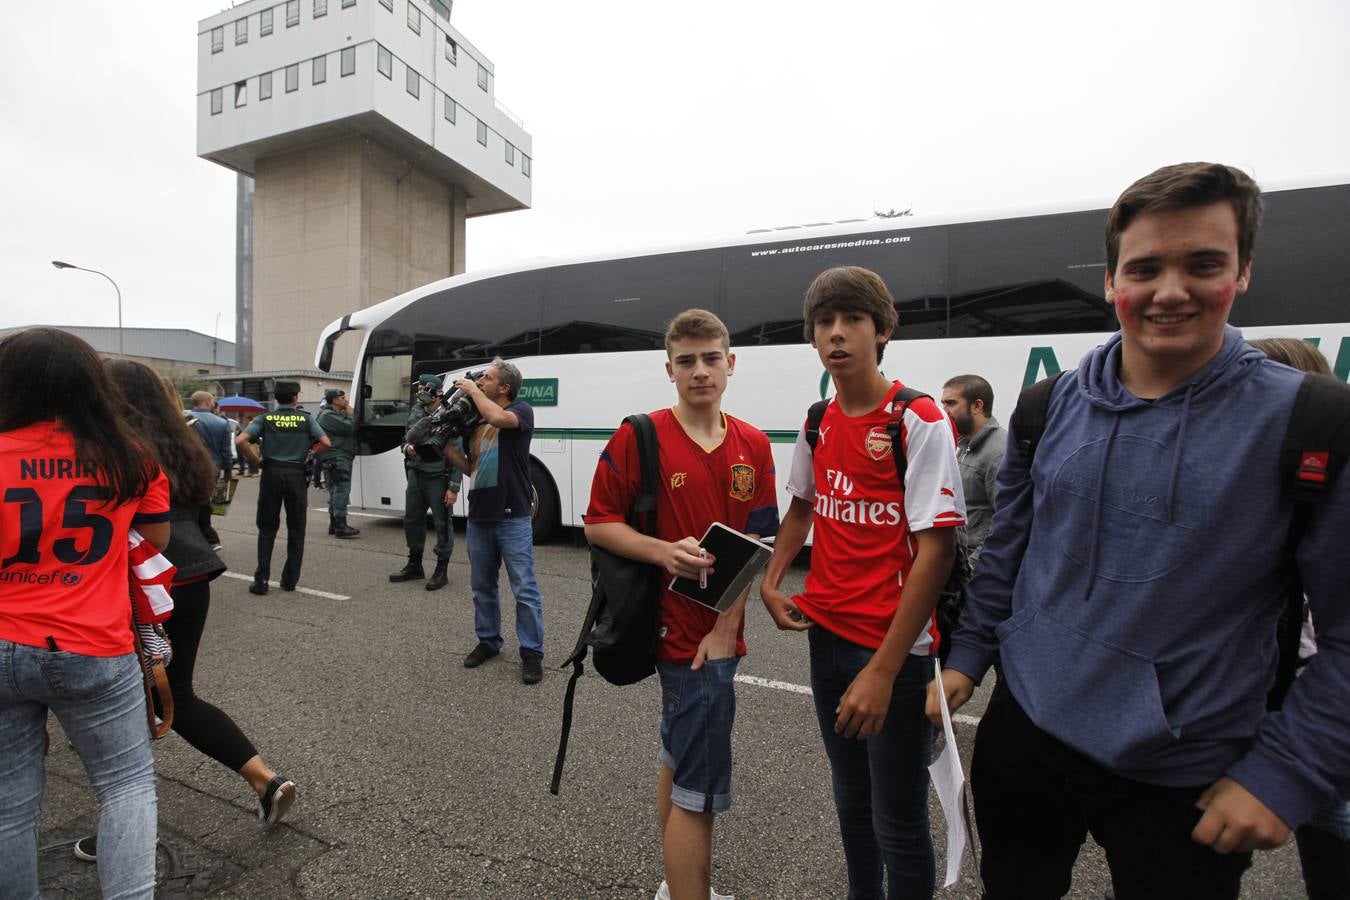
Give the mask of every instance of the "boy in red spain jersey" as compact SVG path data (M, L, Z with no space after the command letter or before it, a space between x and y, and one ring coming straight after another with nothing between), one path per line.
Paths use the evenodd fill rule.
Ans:
M820 423L814 452L803 431L797 440L787 490L792 497L761 587L762 599L780 629L810 631L811 688L829 762L849 881L848 897L931 897L936 883L926 797L932 728L924 716L925 693L937 647L933 612L955 557L955 527L965 522L954 425L932 398L917 398L904 410L899 429L908 465L902 489L887 426L902 404L893 405L902 383L886 378L877 368L897 320L893 298L878 275L856 266L823 271L806 292L804 328L837 389ZM814 547L803 594L789 598L778 587L814 524Z
M778 522L774 466L767 435L721 411L721 400L735 365L725 324L711 312L695 309L682 312L668 325L666 371L678 394L676 406L650 413L659 446L659 486L656 509L657 537L648 537L631 528L625 520L641 485L637 444L632 426L622 425L603 450L593 481L584 530L589 541L614 553L662 567L669 574L694 578L717 560L700 558L699 539L714 521L759 538L776 533ZM747 592L723 614L668 591L662 596L657 661L663 696L657 805L664 836L664 865L667 879L656 893L657 900L705 900L721 897L710 889L713 815L729 808L731 799L731 730L735 712L734 677L739 659L746 651L742 632Z

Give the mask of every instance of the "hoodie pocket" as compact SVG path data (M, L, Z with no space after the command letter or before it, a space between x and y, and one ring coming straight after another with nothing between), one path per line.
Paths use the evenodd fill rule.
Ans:
M1102 642L1058 622L1031 605L1003 624L999 636L1003 673L1020 704L1038 727L1111 769L1130 770L1179 738L1181 731L1170 726L1162 704L1160 687L1154 663L1146 657Z

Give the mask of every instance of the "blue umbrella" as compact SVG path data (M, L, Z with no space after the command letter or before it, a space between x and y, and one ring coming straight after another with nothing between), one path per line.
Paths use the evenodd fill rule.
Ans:
M237 411L260 411L265 409L264 405L250 398L239 396L222 397L217 403L222 410Z

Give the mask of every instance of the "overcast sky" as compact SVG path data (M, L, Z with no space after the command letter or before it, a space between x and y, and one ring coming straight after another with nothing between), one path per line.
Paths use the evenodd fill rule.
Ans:
M1109 201L1133 179L1165 163L1204 158L1242 166L1267 185L1350 173L1350 10L1345 0L1064 2L982 2L695 0L674 5L615 0L456 0L452 21L496 66L496 98L523 119L534 140L534 209L470 220L467 255L470 270L523 259L743 233L748 228L859 217L894 207L941 213ZM195 156L196 24L225 7L222 2L107 3L8 3L0 36L0 169L6 189L0 219L1 327L41 323L116 325L113 290L98 276L52 269L50 259L107 271L122 287L126 325L189 328L233 340L235 174Z

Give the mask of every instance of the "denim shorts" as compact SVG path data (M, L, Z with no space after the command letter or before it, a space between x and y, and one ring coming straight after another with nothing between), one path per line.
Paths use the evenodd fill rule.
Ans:
M732 759L731 734L735 711L734 678L739 661L739 656L708 660L697 670L692 670L689 663L673 664L657 663L662 690L661 751L659 761L673 771L672 802L683 809L696 813L723 812L730 808Z

